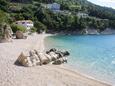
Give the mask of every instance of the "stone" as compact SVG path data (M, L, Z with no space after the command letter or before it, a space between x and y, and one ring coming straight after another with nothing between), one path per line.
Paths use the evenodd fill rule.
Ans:
M63 56L69 56L71 54L67 51L63 52L62 51Z
M38 55L37 55L35 50L31 50L29 53L30 55L30 59L35 67L36 64L37 65L41 64L41 62Z
M58 60L55 61L51 64L58 65L62 64L62 61L58 59Z
M51 63L52 64L59 65L63 63L67 63L67 56L70 55L68 51L63 52L59 51L58 52L56 51L57 52L51 51L47 54L48 53L40 53L36 50L32 50L26 53L22 52L19 56L17 60L18 60L21 65L22 63L22 65L27 67L41 65L45 65Z
M58 51L54 48L53 48L48 51L46 51L46 55L47 54L51 52L55 52Z
M12 42L12 36L13 32L10 26L8 25L4 25L4 27L2 29L2 34L3 34L0 40L1 43L8 42Z
M50 62L49 58L48 58L43 54L45 53L39 53L42 63L43 64L48 64Z
M50 63L53 59L49 54L45 54L45 56L49 59Z
M42 60L38 51L36 50L34 50L36 55L37 55L40 62L40 65L42 65ZM38 63L37 62L37 64L38 64Z
M48 51L52 52L54 52L58 51L54 48L53 48Z
M22 31L16 31L16 38L19 39L23 39L24 37L24 35Z
M23 52L19 55L19 56L17 60L21 65L27 66L28 61L27 56L25 56Z

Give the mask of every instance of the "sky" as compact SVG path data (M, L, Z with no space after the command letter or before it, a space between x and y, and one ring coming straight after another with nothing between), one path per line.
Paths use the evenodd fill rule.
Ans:
M98 5L109 7L114 8L115 10L115 0L87 0Z

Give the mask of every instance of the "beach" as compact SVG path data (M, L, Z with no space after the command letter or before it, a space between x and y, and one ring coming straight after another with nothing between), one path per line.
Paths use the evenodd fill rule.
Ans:
M45 50L44 43L44 38L50 35L44 34L36 34L32 36L30 36L26 39L14 39L13 42L9 43L1 43L0 46L0 86L112 86L110 85L97 80L90 78L79 73L68 68L63 66L64 65L50 65L52 64L47 65L31 67L27 67L19 66L14 64L21 52L26 51L28 51L32 49L36 49L40 52L42 52Z

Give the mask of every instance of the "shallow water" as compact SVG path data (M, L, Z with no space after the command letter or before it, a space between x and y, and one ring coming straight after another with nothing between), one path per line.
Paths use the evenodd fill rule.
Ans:
M68 50L70 53L71 54L68 59L68 65L69 65L75 69L76 69L81 72L94 77L95 78L101 80L106 81L112 84L115 84L115 35L70 35L68 36L63 35L59 36L52 36L48 37L45 39L46 43L45 45L47 49L52 48L56 48L62 50Z

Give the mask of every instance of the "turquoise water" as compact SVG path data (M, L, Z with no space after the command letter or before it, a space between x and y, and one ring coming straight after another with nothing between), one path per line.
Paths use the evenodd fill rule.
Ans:
M47 49L52 48L57 48L61 50L67 50L69 51L71 55L68 58L68 65L81 72L94 77L95 78L101 80L106 81L112 84L115 84L115 35L83 35L76 35L66 36L62 35L60 36L52 36L48 37L45 39L46 43L45 46L46 44Z

